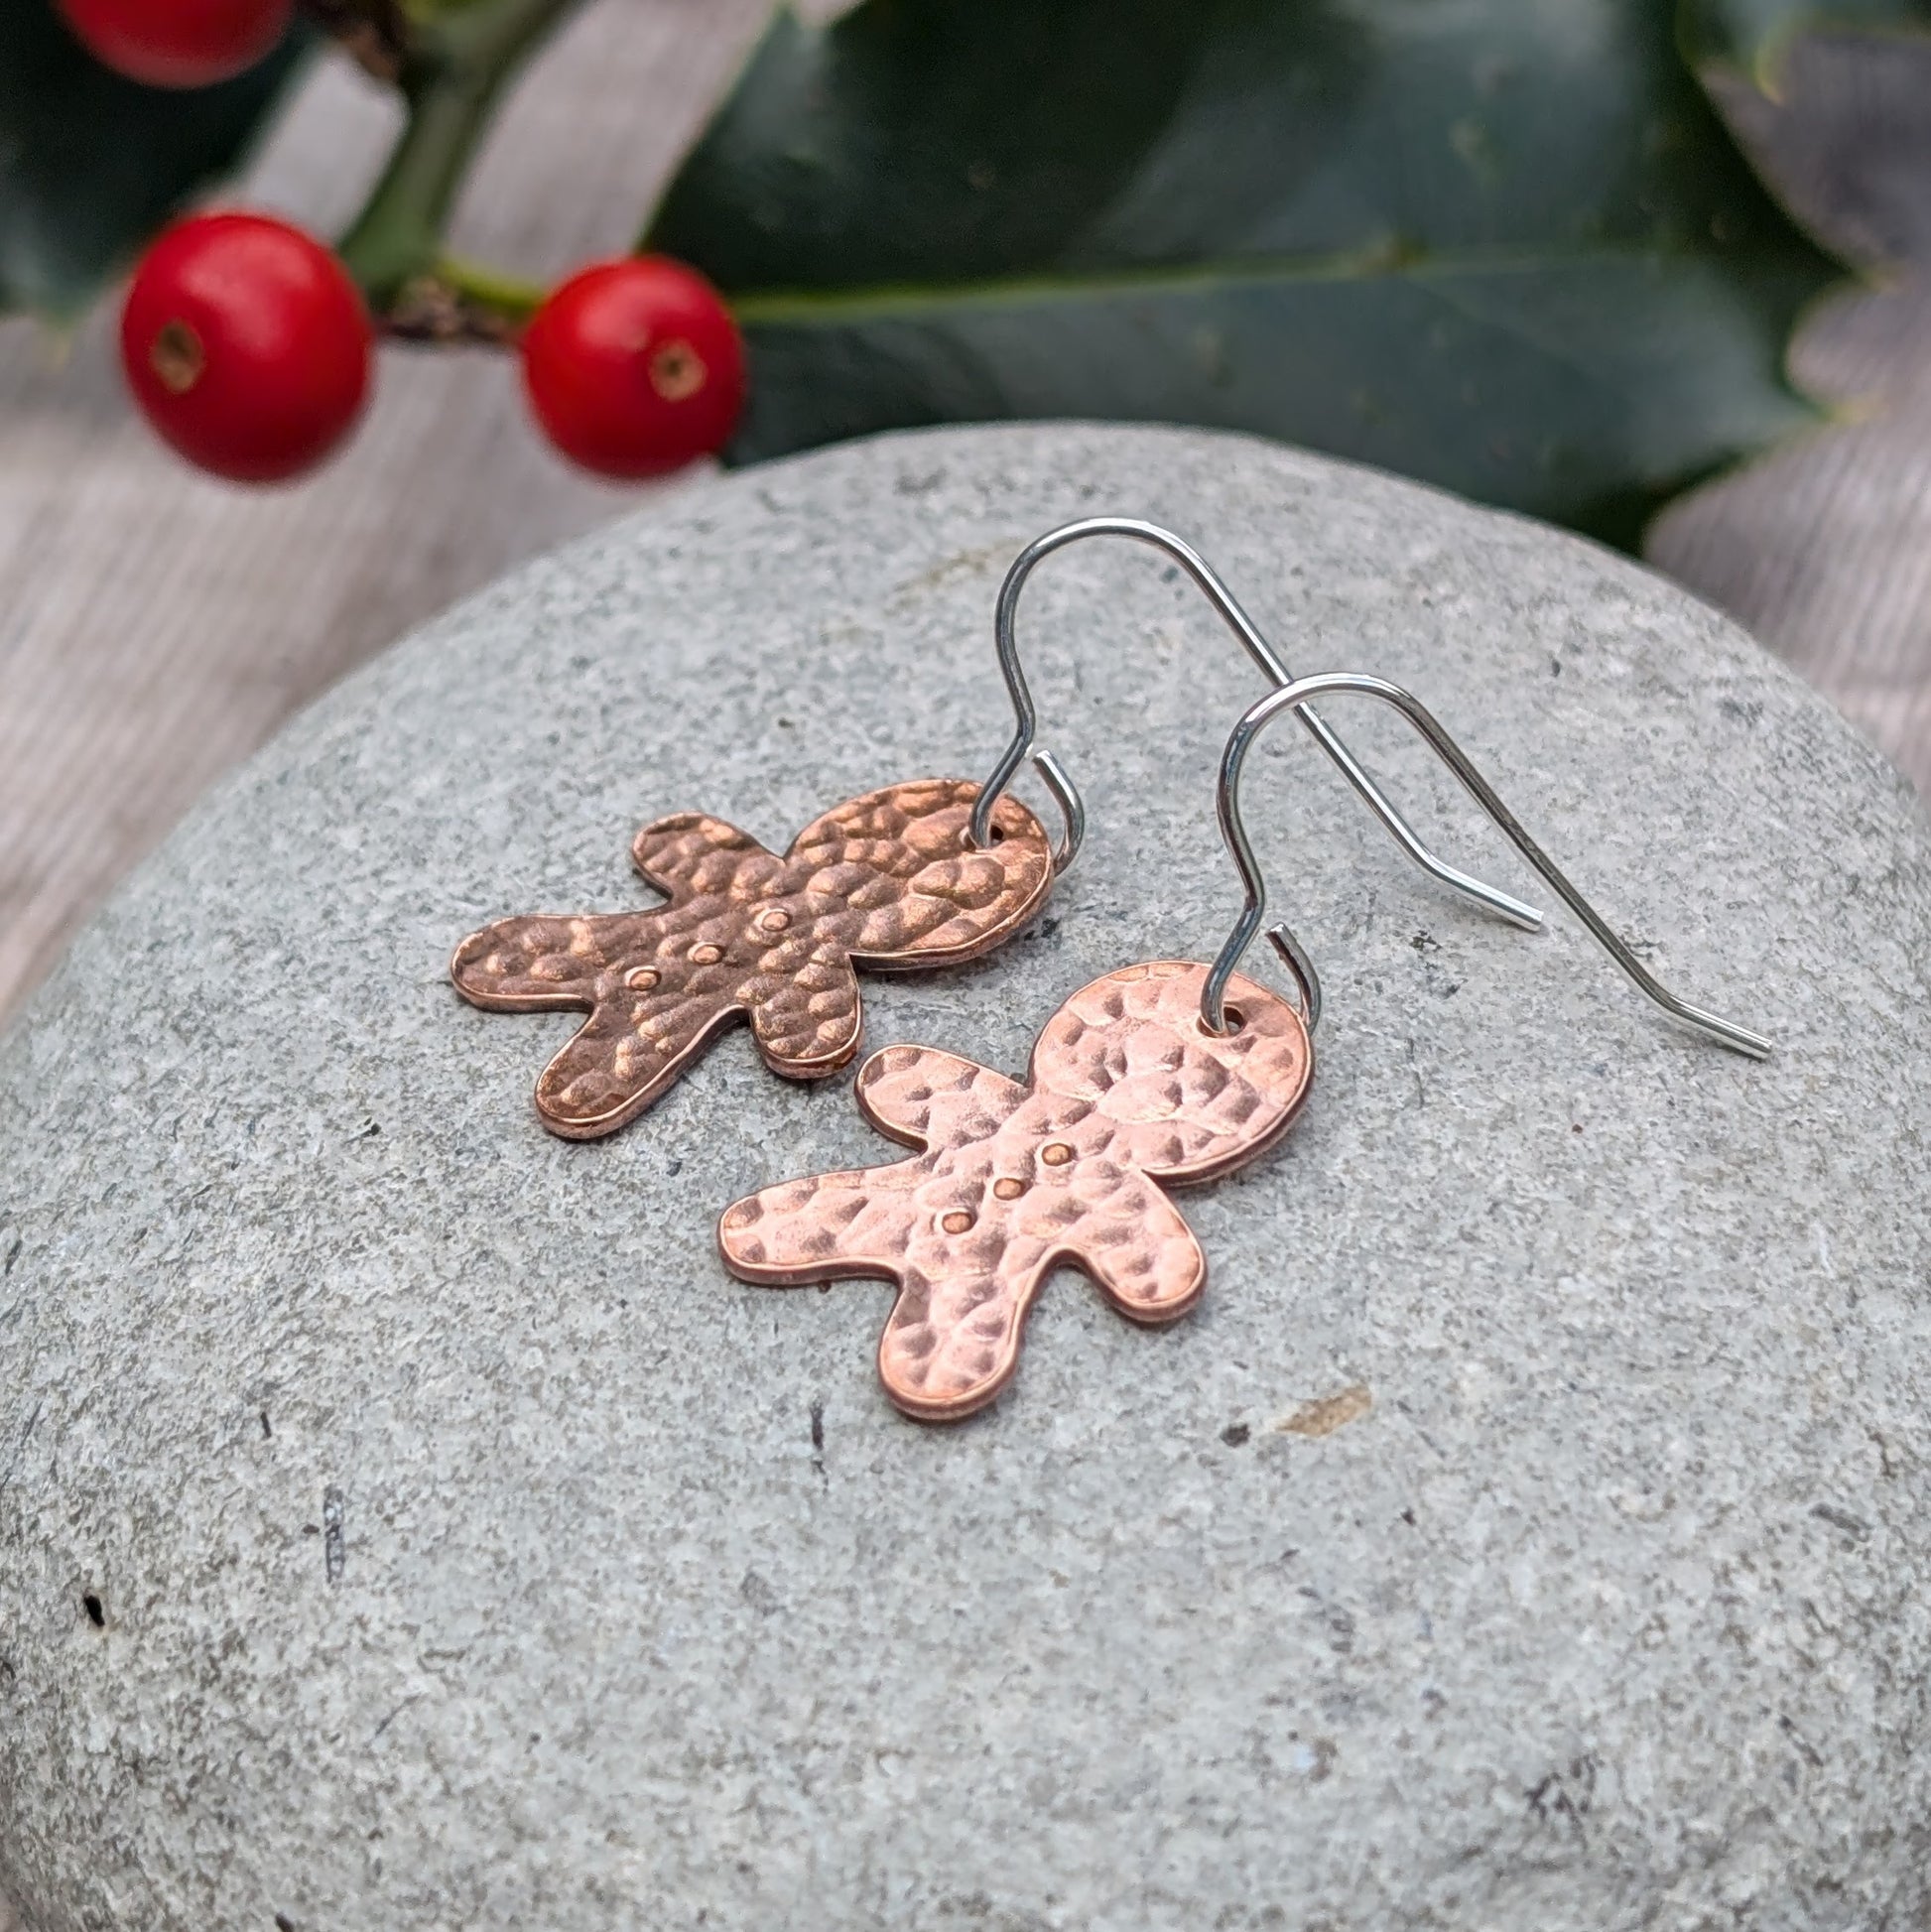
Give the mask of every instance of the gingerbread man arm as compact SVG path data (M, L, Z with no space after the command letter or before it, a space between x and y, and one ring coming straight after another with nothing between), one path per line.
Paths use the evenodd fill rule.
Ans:
M1025 1090L1007 1077L940 1049L909 1045L884 1048L869 1057L855 1079L855 1096L865 1116L885 1134L915 1148L983 1139L1025 1099Z
M535 915L506 918L471 934L459 943L451 961L450 977L456 990L470 1003L490 1011L588 1010L596 1003L596 980L627 953L642 914L568 916Z
M755 839L728 823L706 814L693 812L670 815L643 826L632 839L632 862L641 876L676 902L722 894L743 883L748 875L777 874L784 862Z
M731 1204L719 1219L717 1238L722 1259L737 1278L757 1285L790 1286L862 1276L897 1278L919 1210L916 1192L930 1174L930 1159L915 1159L875 1168L828 1173L773 1185Z

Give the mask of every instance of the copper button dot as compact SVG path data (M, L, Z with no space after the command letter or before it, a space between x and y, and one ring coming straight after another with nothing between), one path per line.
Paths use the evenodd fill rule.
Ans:
M657 969L650 967L638 967L626 974L626 983L631 989L641 992L653 990L660 983L661 975Z
M1063 1166L1074 1159L1074 1148L1064 1141L1055 1141L1047 1144L1042 1148L1040 1158L1044 1164L1054 1167Z
M718 963L723 957L722 948L712 944L704 944L694 948L690 955L691 962L698 965L710 965Z
M992 1191L995 1197L1002 1200L1010 1200L1018 1198L1025 1190L1025 1183L1017 1178L1005 1177L995 1181Z
M791 915L782 909L770 909L759 915L758 924L761 930L770 933L779 933L785 931L791 923Z
M969 1211L953 1211L942 1218L941 1226L949 1234L961 1234L970 1229L975 1218Z

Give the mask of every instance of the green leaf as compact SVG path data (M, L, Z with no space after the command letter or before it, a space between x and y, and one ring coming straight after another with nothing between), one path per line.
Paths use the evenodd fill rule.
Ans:
M1782 350L1796 315L1835 272L1769 198L1731 141L1677 48L1662 0L870 0L828 29L783 14L672 187L643 244L698 264L730 295L752 346L753 395L732 454L747 460L875 430L952 420L1081 415L1244 429L1370 461L1629 545L1652 508L1690 482L1815 417L1782 381Z
M1689 0L1685 14L1686 45L1693 59L1716 62L1745 71L1767 88L1773 88L1776 67L1790 41L1802 32L1818 30L1894 30L1931 28L1931 0Z
M0 0L0 309L33 308L61 316L75 312L193 192L234 167L298 59L302 37L294 34L274 56L246 74L215 87L185 91L154 90L120 78L100 65L69 35L46 0Z

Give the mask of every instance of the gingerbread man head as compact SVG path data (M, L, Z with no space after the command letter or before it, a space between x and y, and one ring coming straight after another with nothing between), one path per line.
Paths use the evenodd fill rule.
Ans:
M465 1000L492 1011L581 1010L590 1017L538 1078L535 1100L542 1123L565 1138L594 1138L626 1124L675 1083L715 1032L747 1016L763 1058L773 1071L798 1080L822 1077L848 1063L860 1043L863 1016L854 966L907 969L963 963L1016 935L1043 903L1054 873L1047 834L1032 813L1008 795L994 807L994 839L982 850L967 842L968 819L979 788L966 780L927 780L893 786L847 801L808 826L781 856L725 822L695 813L660 819L636 834L635 867L669 902L644 912L508 918L463 939L451 959L451 979Z
M1207 1264L1194 1233L1162 1189L1216 1178L1257 1157L1289 1126L1313 1076L1310 1040L1301 1016L1276 994L1241 976L1229 983L1227 1034L1208 1033L1199 1017L1205 966L1158 961L1109 973L1069 998L1039 1035L1024 1084L936 1049L904 1045L875 1052L857 1075L859 1104L881 1131L924 1151L889 1166L814 1176L765 1189L730 1206L719 1220L719 1252L733 1275L777 1287L870 1275L894 1281L899 1291L878 1348L878 1371L893 1402L918 1419L955 1420L988 1404L1016 1369L1026 1315L1048 1273L1065 1263L1087 1272L1123 1316L1163 1325L1188 1312L1204 1290Z

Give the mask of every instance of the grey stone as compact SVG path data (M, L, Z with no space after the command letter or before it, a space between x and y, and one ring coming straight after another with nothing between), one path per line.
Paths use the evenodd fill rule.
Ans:
M1135 430L1031 427L888 439L725 479L519 574L348 682L211 799L90 929L0 1054L9 1150L0 1225L0 1876L35 1932L675 1927L1514 1929L1901 1927L1931 1910L1925 1413L1931 837L1899 781L1842 721L1723 620L1620 559L1400 482L1239 440ZM565 1145L537 1127L530 1083L572 1020L473 1012L444 982L452 940L500 913L641 904L625 850L642 819L699 806L779 842L827 805L890 779L983 770L1008 729L987 625L1003 564L1048 524L1104 508L1165 519L1202 543L1299 669L1368 668L1412 684L1674 986L1777 1037L1766 1066L1698 1041L1648 1008L1565 915L1535 938L1484 921L1415 875L1291 724L1256 759L1251 814L1281 895L1328 981L1315 1098L1272 1156L1186 1201L1214 1268L1204 1307L1172 1331L1134 1330L1070 1273L1047 1290L1015 1384L988 1417L952 1430L902 1420L873 1383L879 1284L778 1294L731 1283L712 1257L712 1217L738 1193L789 1174L893 1157L834 1083L780 1085L734 1033L654 1112L607 1144ZM926 1040L1016 1072L1038 1024L1086 978L1143 957L1211 955L1238 898L1211 817L1211 763L1254 677L1186 583L1145 553L1091 545L1043 569L1023 619L1049 738L1088 787L1094 834L1035 934L969 970L866 982L870 1041ZM1512 854L1385 712L1332 710L1446 853L1518 885Z

